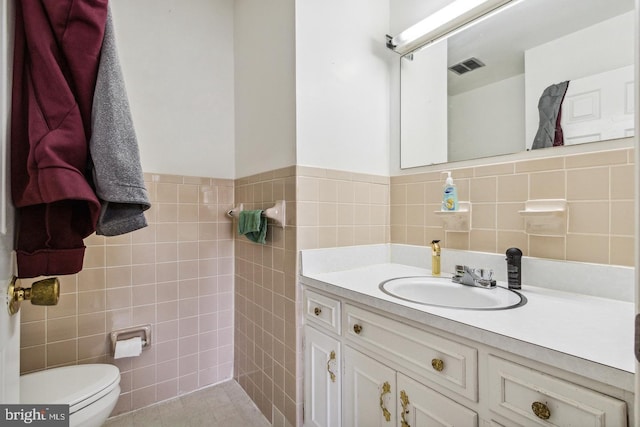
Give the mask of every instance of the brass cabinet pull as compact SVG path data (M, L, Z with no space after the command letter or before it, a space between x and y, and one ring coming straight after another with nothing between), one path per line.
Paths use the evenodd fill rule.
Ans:
M331 351L329 359L327 362L327 370L330 376L331 381L334 382L336 381L336 376L334 372L332 372L331 367L331 362L336 360L336 356L335 351Z
M400 392L400 397L402 406L401 423L401 427L411 427L409 423L407 422L406 417L410 412L408 408L409 404L410 404L408 396L404 389Z
M549 419L551 415L549 407L544 403L535 401L537 402L532 402L532 410L535 415L539 418L545 420Z
M437 372L442 372L444 368L444 362L442 359L434 358L433 360L432 358L431 364L434 370L439 371Z
M317 317L318 316L320 315L322 311L320 307L315 307L314 309L314 313Z
M386 421L390 422L391 418L391 414L387 408L386 407L384 401L384 396L387 394L391 393L391 388L389 382L385 382L382 387L382 391L380 397L380 407L384 416Z
M353 329L353 330L356 334L360 334L362 331L363 327L359 324L354 324Z

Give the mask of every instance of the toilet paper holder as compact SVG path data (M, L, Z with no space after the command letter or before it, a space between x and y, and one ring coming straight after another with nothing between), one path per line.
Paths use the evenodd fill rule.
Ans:
M142 350L150 349L151 343L151 324L146 324L123 329L115 330L110 333L111 345L111 355L113 356L115 353L116 342L120 340L124 340L133 338L140 337L142 342Z

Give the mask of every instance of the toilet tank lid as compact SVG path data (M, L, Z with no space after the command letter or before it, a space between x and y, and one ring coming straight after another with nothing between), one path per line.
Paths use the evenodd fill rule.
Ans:
M54 404L66 404L73 406L98 394L104 390L113 388L120 383L120 372L116 366L107 364L86 364L55 368L44 370L20 376L20 403Z

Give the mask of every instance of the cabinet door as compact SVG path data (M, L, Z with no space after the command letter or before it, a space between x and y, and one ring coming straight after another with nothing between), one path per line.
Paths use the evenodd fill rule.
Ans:
M402 427L444 427L448 426L465 427L478 427L477 414L418 382L398 372L397 376L398 418L397 426Z
M340 427L341 379L340 346L339 341L311 327L305 326L305 402L304 425L316 427Z
M344 352L344 400L343 425L351 427L396 427L396 383L394 370L345 345Z

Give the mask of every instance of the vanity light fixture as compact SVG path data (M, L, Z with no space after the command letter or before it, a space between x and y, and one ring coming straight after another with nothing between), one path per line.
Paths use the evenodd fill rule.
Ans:
M503 10L502 6L512 3L517 3L519 0L457 0L437 11L395 36L387 35L387 47L403 56L454 32L472 22L480 20L491 15L499 10Z

